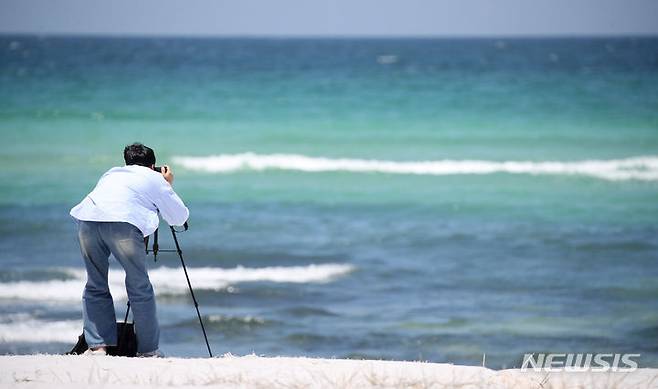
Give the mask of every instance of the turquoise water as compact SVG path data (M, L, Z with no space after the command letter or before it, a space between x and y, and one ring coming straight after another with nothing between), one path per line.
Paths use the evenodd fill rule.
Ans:
M658 40L653 38L551 39L522 40L468 39L445 40L423 39L131 39L4 36L0 38L0 233L0 353L61 352L68 346L64 335L36 342L26 334L37 329L62 328L63 335L79 331L80 258L68 212L110 166L121 165L124 145L137 140L155 148L159 163L171 163L176 175L175 188L191 208L191 230L180 236L189 266L212 269L198 274L200 304L210 327L209 337L217 352L410 359L479 364L485 352L491 367L514 366L526 352L641 352L640 365L657 365L658 319L656 312L658 241ZM178 356L203 355L203 343L185 292L161 266L177 267L176 257L164 256L151 266L158 297L165 352ZM524 171L514 172L509 163L529 163ZM123 302L115 292L118 313Z

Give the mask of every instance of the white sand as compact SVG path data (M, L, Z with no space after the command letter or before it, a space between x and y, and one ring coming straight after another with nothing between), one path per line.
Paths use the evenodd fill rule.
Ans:
M412 362L299 358L278 357L268 358L253 356L236 357L231 356L209 359L183 359L175 358L155 359L85 356L33 355L29 356L0 356L0 388L60 388L79 389L88 388L201 387L205 386L255 388L362 388L366 387L389 388L543 388L658 388L658 369L640 369L634 372L537 373L514 370L495 371L481 367L459 366L444 364Z

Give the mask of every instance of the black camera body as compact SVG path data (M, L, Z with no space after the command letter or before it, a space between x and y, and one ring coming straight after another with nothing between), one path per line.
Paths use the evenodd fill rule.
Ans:
M167 168L165 167L155 166L153 170L157 172L162 173L164 169L165 174L167 170Z

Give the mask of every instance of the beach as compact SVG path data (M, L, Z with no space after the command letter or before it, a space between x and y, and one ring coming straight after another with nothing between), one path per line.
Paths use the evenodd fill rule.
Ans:
M149 358L139 359L119 357L37 355L0 356L0 385L4 388L46 388L65 387L69 389L79 389L92 387L115 388L161 387L168 388L225 387L266 388L299 388L303 387L324 388L498 388L630 388L637 389L658 387L658 369L640 369L630 373L620 372L581 372L577 373L551 372L521 372L515 369L498 371L480 367L418 362L278 357L265 358L254 355L237 357L229 354L222 357L209 359L201 358Z

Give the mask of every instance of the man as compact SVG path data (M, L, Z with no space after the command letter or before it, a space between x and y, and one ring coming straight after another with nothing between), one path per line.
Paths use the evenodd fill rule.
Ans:
M93 191L71 210L70 214L78 222L78 238L87 273L87 281L83 295L84 335L89 348L85 354L106 355L106 347L117 345L117 333L114 307L108 284L108 258L111 253L125 270L125 285L133 313L134 323L138 346L137 350L138 356L164 356L159 350L159 327L157 319L154 292L147 273L144 237L151 235L159 225L158 212L169 225L183 225L189 217L189 211L172 187L174 177L170 168L164 165L161 172L155 171L155 155L152 149L139 143L124 147L125 166L112 168L101 177Z

